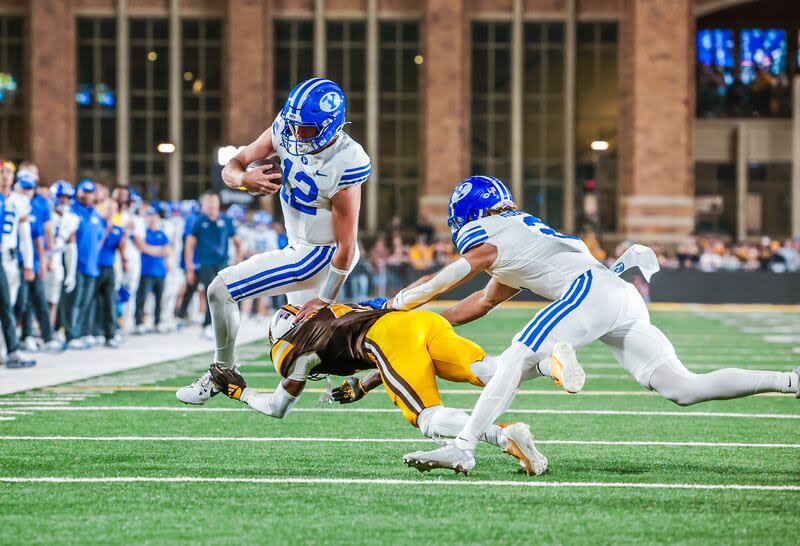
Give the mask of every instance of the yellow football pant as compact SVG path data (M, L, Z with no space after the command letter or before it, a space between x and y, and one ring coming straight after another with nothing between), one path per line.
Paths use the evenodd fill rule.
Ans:
M417 417L423 409L442 404L435 377L455 382L468 382L477 386L484 386L470 368L471 364L484 358L487 354L479 345L457 334L449 322L437 313L423 310L406 312L392 312L381 317L367 332L366 347L374 358L390 398L402 411L404 416L412 425L417 426Z

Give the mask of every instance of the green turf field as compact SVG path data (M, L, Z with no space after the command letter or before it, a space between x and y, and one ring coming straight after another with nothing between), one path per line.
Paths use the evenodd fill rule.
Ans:
M199 410L178 404L173 389L194 379L208 364L208 355L0 399L0 544L203 544L449 544L762 543L800 543L800 401L791 396L766 396L680 408L642 389L617 366L602 345L594 344L578 352L588 374L585 392L566 396L544 379L528 382L503 420L530 422L540 448L550 459L550 473L534 479L518 473L516 461L487 445L478 448L478 465L469 477L439 470L423 475L401 463L404 452L435 446L405 422L380 389L355 406L320 407L317 392L305 392L294 413L282 421L270 419L220 395ZM799 364L800 313L697 311L655 311L652 318L671 338L685 364L698 373L732 365L763 369L790 370ZM497 354L532 314L531 310L507 309L459 330ZM272 388L278 380L259 344L243 347L243 373L253 387ZM443 384L445 404L471 409L479 391L469 385ZM323 382L309 385L313 390L325 388Z

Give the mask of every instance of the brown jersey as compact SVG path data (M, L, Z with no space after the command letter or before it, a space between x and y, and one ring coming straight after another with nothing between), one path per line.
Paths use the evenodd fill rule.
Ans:
M309 371L309 375L326 375L349 376L359 371L376 367L363 345L367 332L376 321L392 310L379 310L355 305L333 304L321 310L289 331L272 346L271 358L282 377L289 377L287 371L293 369L293 363L299 356L314 352L320 357L322 362Z

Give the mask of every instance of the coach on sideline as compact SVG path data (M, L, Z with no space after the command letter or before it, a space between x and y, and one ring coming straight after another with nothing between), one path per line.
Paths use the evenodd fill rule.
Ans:
M194 220L191 230L186 238L184 252L187 286L178 314L179 318L186 318L189 304L199 284L208 287L220 270L228 266L228 240L232 239L236 250L237 262L241 260L241 243L232 221L229 217L220 214L220 199L218 194L209 192L203 195L201 203L201 215ZM203 326L205 330L212 324L210 312L207 307ZM213 336L212 332L206 331L204 335ZM199 267L195 272L195 261Z
M90 325L89 321L97 279L100 274L98 263L98 257L104 233L103 220L94 207L96 186L94 182L88 179L83 179L77 185L76 201L72 206L72 211L81 219L76 235L78 254L77 275L73 307L69 314L70 318L65 325L68 348L81 349L90 347L93 343L88 342ZM87 340L80 340L85 336Z

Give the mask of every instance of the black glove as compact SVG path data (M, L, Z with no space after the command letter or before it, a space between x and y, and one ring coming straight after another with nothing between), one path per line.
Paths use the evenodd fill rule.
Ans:
M357 377L350 377L344 381L342 385L332 390L331 393L333 400L343 404L353 403L364 397L368 393L363 388L361 380Z
M230 398L239 400L243 391L247 386L245 381L242 375L232 369L223 367L218 364L214 364L210 367L211 381L218 390L224 393Z

